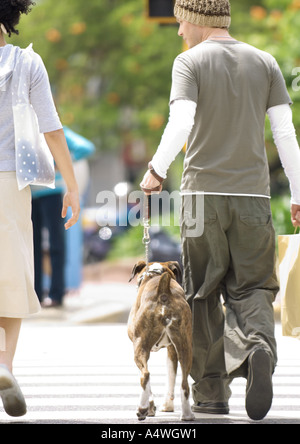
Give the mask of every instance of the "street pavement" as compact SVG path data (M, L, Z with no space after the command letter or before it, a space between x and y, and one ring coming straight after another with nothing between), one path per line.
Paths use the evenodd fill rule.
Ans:
M67 299L65 309L46 309L32 319L24 321L15 360L15 375L25 396L28 408L27 414L20 418L9 417L0 406L0 424L116 424L124 428L130 425L141 425L135 414L140 395L139 372L133 360L132 344L127 336L126 323L129 309L136 295L135 286L109 283L100 286L88 284L79 295ZM272 408L267 417L258 424L300 424L300 342L295 339L282 337L280 324L276 325L276 335L278 343L279 360L274 377L274 398ZM237 378L231 386L233 394L230 403L230 414L223 416L196 414L196 421L185 426L194 427L204 424L255 424L247 416L244 405L246 380ZM151 375L152 390L157 407L162 403L166 385L166 351L162 350L157 353L152 353L149 364ZM176 388L174 413L165 413L157 411L156 416L143 421L143 425L155 425L161 428L180 424L180 369L179 371Z

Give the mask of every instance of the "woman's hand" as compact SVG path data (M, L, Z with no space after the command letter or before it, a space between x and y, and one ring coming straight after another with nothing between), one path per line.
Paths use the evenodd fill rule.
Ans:
M72 227L78 220L80 212L80 208L79 195L78 191L67 191L64 196L63 201L63 205L61 214L62 218L65 218L67 214L68 207L71 207L72 212L72 216L71 217L65 224L65 228L66 230Z

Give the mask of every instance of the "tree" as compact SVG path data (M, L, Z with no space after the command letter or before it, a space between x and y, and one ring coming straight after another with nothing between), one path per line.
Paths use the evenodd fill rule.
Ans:
M272 54L278 62L285 78L289 93L293 102L293 118L297 133L300 134L300 67L300 48L298 42L298 32L300 25L300 0L263 0L249 6L249 19L244 28L241 27L241 22L237 25L237 30L241 37L249 43ZM272 190L274 194L283 194L288 192L288 182L284 174L273 139L268 120L267 119L266 130L266 143L268 156L270 165Z
M53 0L41 0L28 16L23 18L20 24L20 37L13 38L13 42L24 47L33 40L35 50L41 54L47 68L58 107L63 123L70 125L94 141L100 149L120 149L125 140L144 139L150 147L156 147L168 116L168 100L171 82L172 61L181 50L182 46L180 39L176 37L176 28L168 26L162 28L145 20L143 0L89 0L86 4L80 0L75 0L53 4Z
M171 71L174 58L183 50L182 41L177 36L176 26L161 26L145 21L145 0L89 0L86 4L80 0L69 0L53 4L53 0L36 0L37 5L28 16L22 18L19 37L13 37L12 42L24 47L34 40L34 49L41 54L47 68L62 121L95 142L97 148L121 151L127 143L143 140L148 148L150 158L156 149L168 117L168 101L171 83ZM300 48L297 35L300 24L300 0L255 0L231 0L232 10L232 36L269 52L277 59L285 77L294 105L294 118L296 129L300 130L300 92L291 86L300 87L300 67L298 74L293 70L300 65ZM275 191L286 190L287 184L279 164L278 155L273 143L270 128L267 123L266 130L267 148ZM182 164L178 171L174 176L180 176Z

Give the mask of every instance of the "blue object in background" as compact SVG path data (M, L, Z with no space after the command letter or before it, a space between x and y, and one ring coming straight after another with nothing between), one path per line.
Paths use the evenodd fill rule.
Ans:
M64 233L65 238L61 240L61 245L65 244L65 290L76 289L80 287L82 279L83 251L83 239L81 221L81 217L75 225ZM72 158L76 177L78 182L81 201L81 206L83 206L85 195L89 180L87 158L91 156L95 151L95 145L90 141L67 127L63 127L69 150ZM62 177L59 171L56 171L55 189L51 189L44 187L31 187L33 204L38 202L41 199L45 199L51 194L59 194L63 196L65 192L65 185ZM51 276L43 275L43 282L44 290L49 290L51 283ZM68 210L67 218L71 217L71 209Z

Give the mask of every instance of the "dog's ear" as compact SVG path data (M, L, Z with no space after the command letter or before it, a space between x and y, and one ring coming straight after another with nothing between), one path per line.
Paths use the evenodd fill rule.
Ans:
M172 262L168 262L168 266L171 271L172 271L175 276L177 282L181 285L182 283L182 270L180 264L176 261L170 261Z
M137 274L142 271L142 270L146 265L145 261L140 261L136 264L135 264L132 270L132 274L129 280L130 283L135 276Z

